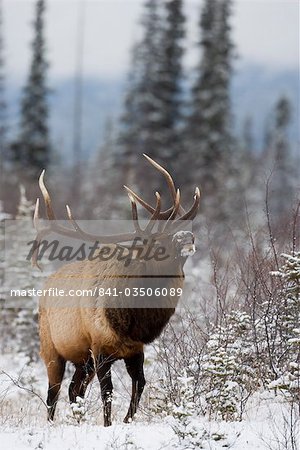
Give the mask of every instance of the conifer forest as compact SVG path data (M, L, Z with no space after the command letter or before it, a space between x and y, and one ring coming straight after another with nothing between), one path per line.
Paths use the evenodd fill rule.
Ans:
M299 52L299 4L297 0L60 0L0 0L0 441L5 449L169 449L300 450L300 247Z

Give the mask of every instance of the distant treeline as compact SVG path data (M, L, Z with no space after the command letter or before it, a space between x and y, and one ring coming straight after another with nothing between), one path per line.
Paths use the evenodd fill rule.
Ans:
M73 169L62 169L61 165L63 148L55 148L49 128L49 106L48 65L44 28L46 0L37 0L34 13L31 64L21 98L18 133L10 142L7 138L7 115L2 36L0 40L0 142L2 175L0 196L6 210L14 214L18 200L18 186L20 182L25 185L28 197L33 199L37 194L37 178L43 167L51 170L53 180L60 179L61 203L84 197L84 202L75 206L75 211L88 217L102 211L109 215L123 207L124 196L120 199L121 186L126 183L145 192L145 186L151 186L145 194L149 201L153 198L152 189L163 191L165 187L154 172L146 169L141 155L145 153L157 160L171 171L177 183L183 189L183 199L195 185L199 185L203 193L203 212L217 222L237 221L245 203L254 205L258 198L263 196L266 174L273 169L272 210L279 221L290 207L295 196L297 171L289 140L289 130L293 109L289 99L279 92L274 111L270 113L265 133L263 152L258 155L254 150L253 128L250 111L241 136L236 135L235 117L232 112L232 93L231 89L236 52L231 29L232 0L205 0L199 11L199 59L194 69L196 75L188 88L188 100L183 88L189 80L183 66L183 59L187 49L186 34L187 27L183 0L145 0L141 21L142 37L133 45L130 70L125 90L122 117L116 124L108 120L102 145L93 161L85 163L81 146L82 104L80 77L77 81L78 94L74 109L76 128L74 135L74 153L75 161Z

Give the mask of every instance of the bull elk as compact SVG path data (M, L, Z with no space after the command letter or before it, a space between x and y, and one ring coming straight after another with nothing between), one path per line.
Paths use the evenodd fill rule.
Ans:
M123 359L132 382L132 390L130 406L123 422L129 422L136 412L145 383L143 368L144 356L144 345L150 343L159 336L173 314L182 291L184 280L183 268L188 256L193 254L195 250L193 233L183 229L186 220L192 221L195 217L199 206L200 192L196 187L192 207L186 212L180 203L180 192L176 189L171 175L160 165L144 154L148 162L158 170L166 179L173 203L171 207L161 211L161 195L156 191L156 206L152 206L130 189L124 185L130 198L134 231L116 235L94 235L83 230L73 216L70 208L66 205L69 221L73 227L62 226L56 219L50 196L44 182L44 172L40 175L39 184L43 196L47 218L47 228L41 227L38 198L34 215L34 225L37 230L36 242L37 246L33 256L33 264L37 264L39 257L39 247L46 233L51 230L62 235L77 239L98 242L110 249L113 256L116 249L129 252L128 242L138 242L132 261L127 265L115 256L105 260L98 259L78 261L64 265L46 280L44 290L50 293L49 288L63 288L67 294L69 288L84 290L100 288L105 292L109 288L120 294L116 297L91 295L88 300L81 295L71 299L67 296L54 298L48 294L40 297L39 314L39 328L41 348L41 356L45 363L48 375L48 420L53 420L66 362L71 361L75 366L75 372L69 387L69 398L71 403L75 403L78 396L83 398L88 385L96 373L100 383L104 415L104 426L111 426L111 399L113 388L111 377L111 366L117 359ZM148 249L150 242L154 249L163 246L167 251L168 256L160 259L142 259L140 250ZM139 221L136 201L152 215L146 227L142 229ZM142 289L150 285L156 288L165 289L166 295L154 295L155 288L147 297L146 302ZM133 290L129 300L124 294L124 286ZM70 306L68 300L73 302Z

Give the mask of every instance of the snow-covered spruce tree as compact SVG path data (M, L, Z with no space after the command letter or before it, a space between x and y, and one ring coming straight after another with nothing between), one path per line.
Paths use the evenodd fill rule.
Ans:
M121 122L122 128L119 141L122 148L120 159L125 164L131 185L138 184L142 173L144 182L144 170L140 168L141 161L139 157L143 152L167 165L176 170L174 163L179 148L178 143L179 136L178 129L181 117L181 103L182 59L183 51L182 42L184 35L184 19L181 0L174 0L162 2L155 0L148 0L145 4L144 16L142 21L143 37L134 48L132 62L131 72L124 104L124 111ZM146 175L151 177L151 172Z
M222 348L214 335L207 343L208 351L207 355L204 359L204 375L209 381L205 398L207 402L209 416L213 418L221 418L225 420L232 420L237 418L238 410L238 396L237 389L238 387L236 381L233 381L235 373L238 369L237 362L234 356L223 347Z
M226 319L224 325L216 325L212 328L208 342L206 354L203 359L203 378L204 394L207 404L207 411L210 417L228 420L233 420L242 417L246 403L250 395L258 385L256 378L256 372L255 353L253 349L251 326L251 320L249 315L241 311L233 311Z
M227 180L234 167L233 151L232 118L230 94L230 85L233 68L234 48L232 43L230 22L231 14L231 0L205 0L201 14L200 23L200 29L201 39L199 43L201 54L201 60L197 69L197 75L192 88L191 97L191 111L187 121L186 129L187 157L188 176L190 181L191 176L196 184L200 185L206 193L207 202L209 198L213 203L212 210L221 212L220 207L225 204L223 198ZM215 205L220 206L216 210Z
M132 176L137 162L139 143L140 128L139 123L138 90L139 81L141 78L140 58L139 57L141 42L134 45L131 54L130 70L128 75L123 104L123 112L120 120L121 130L118 137L116 151L112 156L115 160L115 164L119 173L122 185L126 184L127 185L133 186L134 180Z
M157 138L157 148L156 153L165 163L168 168L174 173L176 178L176 174L180 175L182 169L181 164L182 147L180 127L182 124L182 89L183 73L182 60L184 52L183 44L183 40L185 36L185 17L183 13L183 0L169 0L164 3L166 16L162 24L161 49L161 59L158 70L157 91L157 96L160 101L160 119L158 123Z
M187 376L185 369L182 375L177 377L177 381L179 386L179 397L180 401L179 404L175 404L171 405L172 411L172 419L170 422L173 429L178 439L180 448L186 448L193 449L202 448L202 442L208 435L208 433L196 426L198 421L195 419L197 412L197 407L194 401L194 378Z
M284 254L282 255L286 262L278 271L273 273L273 276L280 277L283 283L283 288L281 294L281 302L279 305L279 312L278 317L280 318L279 327L279 334L277 348L277 367L278 375L277 379L270 383L270 388L277 388L288 394L290 398L298 402L300 401L299 393L300 391L300 252L293 254Z
M134 148L138 145L139 139L139 87L143 76L145 76L144 71L144 57L143 50L144 40L140 40L133 45L130 56L130 67L128 72L123 101L123 110L120 119L120 132L118 141L122 147L122 153L126 156L133 152L132 148Z
M188 138L190 147L190 151L199 167L204 167L204 175L212 184L216 183L217 167L221 158L229 152L232 144L231 129L231 109L229 89L232 71L233 45L231 41L229 25L231 2L227 0L206 0L203 7L200 20L200 30L201 34L200 47L203 54L198 70L198 75L192 88L192 109L188 124L189 132Z
M134 137L138 139L134 144L138 147L134 150L137 154L149 151L151 148L160 117L160 102L157 93L157 84L161 50L160 51L161 29L162 24L161 19L160 3L156 0L147 0L144 7L144 13L141 21L143 33L142 39L135 45L133 53L131 74L134 74L129 90L125 98L126 102L124 106L128 108L129 115L126 110L123 117L125 125L125 138ZM131 123L134 116L135 124Z
M28 252L28 248L26 244L26 239L31 240L30 235L34 240L34 232L32 224L32 217L34 206L26 197L25 189L21 184L20 189L20 199L16 219L9 227L6 238L5 267L5 286L7 290L14 289L20 289L26 291L37 286L33 277L33 271L30 262L26 259ZM13 337L13 351L21 353L28 357L28 361L35 359L38 354L37 322L36 299L26 295L19 298L14 297L8 298L6 305L9 309L11 314L11 321L9 325L8 335Z
M47 73L48 65L45 56L44 20L45 6L45 0L37 0L36 4L35 19L33 23L34 33L34 38L32 44L32 58L27 83L24 87L20 113L20 128L18 137L12 146L13 159L17 162L24 168L33 170L34 173L40 173L41 169L47 167L50 161L50 148L48 124L48 118L49 114L47 97L49 93L47 85Z
M128 181L137 186L143 173L143 184L144 180L143 162L140 157L144 152L155 158L155 154L158 149L159 137L158 133L160 129L161 113L161 101L158 94L158 76L161 57L161 48L160 48L162 32L161 3L157 0L146 0L144 7L144 11L141 23L143 35L140 41L135 45L132 57L131 78L125 100L125 109L122 120L123 124L123 135L121 132L120 141L124 143L124 157L121 162L125 162L125 168L124 172L128 177Z

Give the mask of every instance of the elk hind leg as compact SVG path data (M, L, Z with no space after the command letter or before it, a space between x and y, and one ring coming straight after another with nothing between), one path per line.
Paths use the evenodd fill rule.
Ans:
M132 419L135 414L137 410L142 393L144 389L145 384L145 380L143 368L144 358L144 353L140 352L132 357L124 359L127 371L130 376L132 380L132 392L131 399L128 411L124 419L124 422L127 423Z
M58 399L62 380L64 375L66 361L58 355L48 363L47 368L49 384L48 389L47 403L48 409L48 420L52 421L54 417L56 406Z

